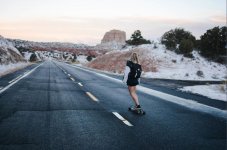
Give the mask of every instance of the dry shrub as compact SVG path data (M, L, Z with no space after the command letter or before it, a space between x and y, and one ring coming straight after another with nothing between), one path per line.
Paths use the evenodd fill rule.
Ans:
M97 69L109 71L114 72L123 73L124 68L126 63L127 57L131 55L125 52L114 52L101 56L97 57L97 59L93 61L86 65L89 67Z
M157 72L158 70L157 66L158 68L158 61L157 61L153 58L148 58L141 61L141 62L143 69L143 71L148 72Z

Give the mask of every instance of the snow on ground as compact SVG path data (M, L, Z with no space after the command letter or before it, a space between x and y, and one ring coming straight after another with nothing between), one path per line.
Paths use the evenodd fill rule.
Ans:
M44 58L44 57L42 57L42 55L39 54L36 50L35 55L36 55L38 61L42 61L42 58ZM42 58L41 57L42 57Z
M33 53L29 52L23 52L23 53L25 60L29 61L31 56Z
M21 55L19 51L14 47L12 43L7 40L2 36L0 34L0 47L2 47L6 49L7 51L7 47L8 48L12 50L18 54L19 55Z
M32 64L31 63L19 62L15 64L10 63L12 64L4 65L0 65L0 77L9 73L11 73L17 70L19 70L28 66Z
M193 51L192 55L193 54L194 58L191 58L183 57L183 55L175 54L177 53L164 49L166 48L162 45L158 45L160 46L156 49L152 49L154 48L149 45L142 46L146 49L150 49L150 53L145 57L149 57L153 59L155 64L157 67L157 72L146 72L143 77L154 78L163 78L167 79L186 80L225 80L227 72L226 67L223 65L213 62L208 61L200 55L197 51ZM203 72L203 76L198 76L196 72L201 71ZM143 59L145 58L140 58Z
M85 64L88 63L87 58L88 57L84 55L81 55L77 56L77 62L78 60L81 64Z
M213 99L216 100L226 101L227 103L227 92L226 85L222 84L214 84L212 85L203 85L191 86L187 86L180 89L179 90L188 92L202 95Z
M209 61L202 57L197 51L193 51L194 58L188 58L178 54L172 51L166 50L165 46L160 44L156 44L157 48L154 48L154 44L148 44L135 47L129 47L125 49L112 51L102 56L96 57L98 58L87 65L87 66L93 68L107 71L122 74L125 66L126 60L129 59L132 52L136 52L139 54L139 58L144 72L143 72L142 76L148 78L160 78L164 79L187 80L225 80L227 77L227 70L224 65ZM200 75L198 75L198 71L203 73Z
M4 64L15 63L19 62L24 61L24 59L18 50L13 46L11 42L10 42L0 35L0 64Z

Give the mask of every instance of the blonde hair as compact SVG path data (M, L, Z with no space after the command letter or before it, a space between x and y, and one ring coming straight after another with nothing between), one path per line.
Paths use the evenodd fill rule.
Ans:
M139 61L138 54L135 52L133 52L131 56L131 59L130 60L134 63L135 63L139 64L140 62Z

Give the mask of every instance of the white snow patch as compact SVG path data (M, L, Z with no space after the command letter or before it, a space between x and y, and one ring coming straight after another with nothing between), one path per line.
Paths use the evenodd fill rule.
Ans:
M78 57L77 55L77 59L81 64L85 64L88 63L87 58L87 56L83 55L79 55Z
M183 57L183 55L176 54L176 53L165 49L164 45L159 45L157 49L154 49L152 45L142 45L141 48L144 48L149 50L146 56L144 57L149 57L156 60L157 64L157 67L158 71L156 72L145 72L142 76L149 78L162 78L166 79L187 80L225 80L227 72L227 70L225 66L224 65L213 62L207 60L203 57L196 51L191 52L193 53L194 59L185 57ZM204 75L205 76L201 77L197 75L197 71L202 71ZM144 58L139 58L142 59L146 59Z
M11 72L13 72L17 70L21 69L29 65L31 65L31 63L18 62L20 63L12 64L13 63L6 65L0 65L0 76L2 76Z
M25 60L29 61L31 56L33 53L29 52L23 52Z
M227 92L226 85L222 84L213 84L211 85L203 85L191 86L187 86L179 89L179 90L188 92L202 95L212 99L217 100L226 101L227 103Z

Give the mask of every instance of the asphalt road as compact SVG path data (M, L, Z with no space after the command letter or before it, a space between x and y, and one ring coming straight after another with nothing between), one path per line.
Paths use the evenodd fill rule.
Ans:
M120 149L129 150L195 150L226 150L226 120L209 114L197 111L161 99L161 98L146 94L142 92L138 92L141 104L147 115L142 116L136 115L126 110L132 103L126 87L122 84L101 76L99 76L95 73L85 71L60 62L45 61L44 63L35 65L4 77L0 78L0 149L20 150L86 150L94 149L101 150L116 150ZM11 82L17 75L22 75L17 81ZM30 72L26 71L33 70Z

